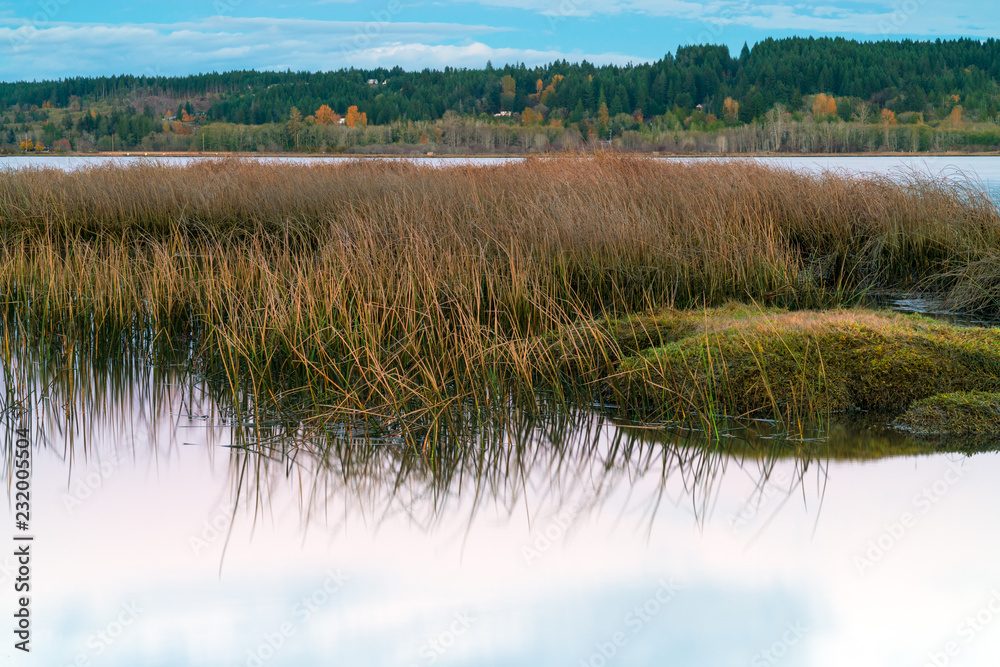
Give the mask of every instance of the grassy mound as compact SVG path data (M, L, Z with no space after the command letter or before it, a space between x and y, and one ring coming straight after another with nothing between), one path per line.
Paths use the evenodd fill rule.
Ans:
M940 394L918 401L894 423L896 427L919 434L938 435L986 435L997 436L1000 432L1000 393L992 392L969 391Z
M688 413L742 415L763 413L791 418L858 409L888 411L906 409L912 402L947 391L1000 390L1000 330L957 327L918 316L863 310L842 310L797 312L753 311L742 307L730 307L695 313L664 312L660 318L688 320L701 318L695 332L621 360L619 373L609 378L609 388L631 407L682 416Z
M740 161L691 163L601 156L437 168L385 161L298 165L235 160L202 162L184 167L145 164L64 171L27 168L0 174L0 289L9 319L34 341L77 349L88 344L111 352L119 341L167 340L186 350L200 374L232 392L319 420L426 418L446 409L507 410L512 399L532 404L539 388L588 393L597 379L634 402L684 411L706 407L732 412L903 405L975 361L954 361L950 343L933 341L958 334L870 314L794 315L753 309L634 315L647 309L717 306L733 299L795 309L833 307L873 289L931 288L968 308L988 309L1000 243L1000 213L985 190L961 181L836 174L812 175Z

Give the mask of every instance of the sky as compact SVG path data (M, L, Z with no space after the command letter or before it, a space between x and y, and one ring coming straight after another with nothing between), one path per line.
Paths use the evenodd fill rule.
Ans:
M973 0L717 0L701 3L684 0L286 0L278 3L259 0L117 0L0 0L0 80L13 81L116 74L181 75L238 69L327 71L348 67L400 66L407 69L497 66L509 63L543 64L558 59L620 64L656 60L686 44L727 44L735 55L745 42L751 45L767 37L838 35L861 40L990 37L1000 33L1000 5Z

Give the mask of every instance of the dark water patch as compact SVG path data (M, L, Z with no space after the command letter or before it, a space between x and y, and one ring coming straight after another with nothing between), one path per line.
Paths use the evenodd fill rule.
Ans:
M995 327L1000 326L1000 316L981 313L971 313L950 309L944 297L919 293L886 293L873 295L868 304L872 307L890 309L902 313L922 315L960 326Z

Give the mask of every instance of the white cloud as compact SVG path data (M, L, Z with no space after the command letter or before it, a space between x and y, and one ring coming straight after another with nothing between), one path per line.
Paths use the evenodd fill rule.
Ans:
M588 16L602 14L613 15L634 12L657 16L667 16L690 19L702 18L716 13L723 2L697 3L683 0L471 0L486 5L521 9L549 16Z
M361 66L384 66L389 67L402 62L422 62L433 68L448 66L459 67L482 67L489 59L496 65L525 62L528 66L564 59L574 62L585 60L596 63L623 64L645 62L647 58L616 53L589 54L578 51L544 50L505 48L495 48L479 42L460 45L433 45L413 43L387 45L359 51L355 54L353 64Z
M465 0L484 5L522 9L551 17L583 17L630 14L698 21L708 25L741 25L766 31L789 30L821 33L857 34L866 35L893 34L993 36L996 30L983 25L982 20L970 21L955 10L964 3L941 0L909 0L905 2L886 0L855 0L840 3L830 0L815 0L761 3L754 0L716 0L700 3L683 0ZM982 11L972 7L968 15L982 17Z
M352 64L355 54L379 46L403 43L433 43L468 40L471 36L497 33L504 29L487 26L434 23L395 22L388 13L381 20L361 21L329 21L259 18L212 17L199 21L159 24L42 23L25 25L23 21L0 19L0 77L7 79L31 78L103 73L178 73L237 68L326 70ZM397 62L405 66L424 67L424 63Z
M879 7L859 11L851 6L832 6L829 2L757 5L744 12L732 12L725 18L725 22L762 30L791 30L818 33L843 34L857 34L873 36L903 34L928 35L941 35L992 36L996 31L977 23L971 23L955 13L934 11L931 6L932 0L913 0L912 2L899 4L897 9L887 3L877 3Z
M641 58L618 53L585 53L573 51L499 48L477 41L475 37L506 32L506 28L446 23L395 22L388 12L375 21L334 21L260 18L212 17L197 21L163 24L149 23L114 25L110 24L49 22L35 25L0 18L0 78L8 80L120 73L167 75L201 71L254 68L259 69L328 70L348 66L400 65L408 69L450 66L481 66L490 58L497 64L512 62L541 63L563 58L608 63L638 62Z

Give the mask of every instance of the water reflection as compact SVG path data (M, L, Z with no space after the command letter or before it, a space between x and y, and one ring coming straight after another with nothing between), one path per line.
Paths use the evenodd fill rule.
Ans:
M54 338L29 348L20 343L15 329L9 337L3 372L7 421L14 406L30 407L36 444L61 462L71 480L74 469L103 459L169 461L187 448L199 449L213 466L225 466L234 506L266 516L274 497L294 489L303 527L322 521L336 534L356 515L374 530L387 518L401 515L430 531L445 517L461 510L470 524L486 509L510 516L523 507L528 516L566 511L583 518L619 488L633 489L644 479L650 491L639 501L649 531L663 502L687 507L698 524L711 516L721 483L732 466L752 480L755 494L803 495L800 502L821 501L830 460L859 460L936 453L944 443L921 440L884 427L885 417L856 418L785 432L767 420L720 423L711 439L699 429L682 425L633 422L602 409L567 409L540 396L533 406L514 404L502 414L471 416L460 411L448 422L374 430L350 421L314 424L267 412L244 390L235 394L194 374L183 349L131 331L95 342ZM786 472L782 481L773 476L779 461ZM952 443L954 452L969 448L969 443ZM4 459L10 461L9 427ZM136 451L137 441L146 442L147 452ZM538 505L525 506L529 494Z
M1000 550L995 517L997 456L935 456L935 447L862 422L779 435L767 421L723 425L716 441L695 430L635 423L597 409L559 410L542 400L484 422L365 439L361 427L297 423L259 410L247 393L235 396L197 376L180 348L129 334L96 348L57 337L34 349L5 345L5 406L32 404L38 546L36 665L408 665L750 664L779 649L787 665L916 664L950 640L965 611L987 603ZM997 634L981 633L952 664L974 664L998 648Z

